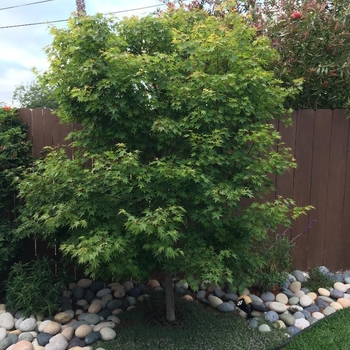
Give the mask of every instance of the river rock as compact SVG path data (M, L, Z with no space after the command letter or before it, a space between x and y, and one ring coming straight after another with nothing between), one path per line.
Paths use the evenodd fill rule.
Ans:
M342 309L343 309L342 305L340 303L336 302L333 302L328 306L332 307L337 311L341 310Z
M349 308L350 306L350 300L346 298L340 298L336 301L344 308Z
M93 330L91 326L86 324L78 327L75 331L75 336L82 339L86 337L89 333L93 332Z
M280 294L277 294L275 299L277 300L275 301L286 305L288 302L288 297L283 293L278 293Z
M271 292L266 292L261 295L261 299L265 302L270 301L275 301L275 295Z
M278 313L282 313L286 311L287 310L287 306L285 304L278 302L271 302L268 307L269 309L270 310Z
M336 282L335 284L334 282L334 289L338 290L344 293L346 292L348 288L346 284L345 286L345 284L340 282Z
M100 340L101 339L101 335L99 331L94 331L90 333L84 338L84 343L85 341L86 345L90 345L94 344Z
M319 311L319 307L317 305L313 304L304 309L306 310L310 312L310 313L317 312Z
M320 272L325 275L328 275L329 273L330 272L328 268L324 266L321 266L318 268L319 272Z
M259 332L264 333L270 332L271 330L270 326L266 324L263 324L258 327Z
M58 312L54 317L54 321L61 324L65 324L69 322L72 318L70 314L67 312Z
M305 276L303 272L304 271L298 270L293 271L292 273L295 277L297 280L298 281L302 283L306 281Z
M93 282L91 279L81 279L77 282L77 286L86 289L90 288Z
M336 309L332 308L334 307L329 306L323 310L322 313L326 316L328 316L336 312Z
M19 341L25 340L29 342L32 342L34 338L34 335L30 332L24 332L20 334L18 338Z
M325 317L325 315L320 312L315 312L312 314L312 318L313 317L319 320Z
M97 292L106 287L105 283L101 281L96 281L94 282L93 282L89 289L94 293L96 294Z
M287 314L283 314L279 315L279 319L283 321L287 326L293 326L295 322L295 319L293 315L289 314L285 313Z
M115 338L116 337L116 333L114 329L107 327L100 329L100 335L102 340L105 341L109 341Z
M10 330L14 328L15 322L13 317L11 313L7 312L0 314L0 327L2 327L6 329L6 330Z
M44 346L46 346L49 342L53 335L48 333L43 332L39 332L41 333L38 333L37 338L36 338L39 345Z
M231 312L235 310L233 309L235 309L233 304L229 302L224 302L220 304L219 304L217 308L220 312Z
M141 288L137 287L134 287L128 291L128 295L134 297L136 299L140 296L141 292Z
M344 297L344 293L341 291L337 289L332 289L330 292L330 297L335 299L342 298Z
M310 326L309 320L308 322L307 320L303 318L298 318L300 319L296 319L295 322L294 326L302 330Z
M48 322L43 329L43 332L46 333L53 335L55 335L61 331L61 326L58 322L50 321L52 322Z
M81 338L74 337L68 344L68 349L71 349L75 347L84 347L85 345L85 344L84 340L80 339Z
M302 307L306 307L310 306L313 302L313 301L309 296L305 295L303 295L299 300L299 302Z
M314 292L308 292L306 295L312 299L314 301L317 299L318 295Z
M333 299L325 296L319 296L318 299L321 299L327 302L328 303L330 303L334 301Z
M34 348L31 342L30 342L26 340L24 340L17 342L18 343L12 345L9 349L12 350L33 350Z
M80 300L78 299L83 299L85 294L85 289L81 287L77 286L72 289L72 294L75 299Z
M300 299L301 297L305 295L305 292L303 290L299 290L295 292L294 295Z
M124 288L126 293L128 293L134 286L133 282L131 281L127 281L123 283Z
M291 284L289 289L295 294L297 291L301 290L301 283L298 281L296 281Z
M152 289L157 288L155 287L160 287L160 283L156 280L154 279L152 279L148 281L147 286Z
M293 297L294 296L296 295L289 289L282 289L282 293L284 294L289 298Z
M64 329L63 329L61 333L65 338L68 342L73 338L74 330L72 327L68 327Z
M303 311L298 311L292 315L295 317L293 318L297 319L301 318L305 318L305 315L301 312Z
M294 335L298 334L301 330L301 329L295 326L291 326L287 327L287 330L289 334L293 336Z
M5 328L1 327L0 330L0 341L1 341L6 338L7 334L7 333Z
M216 308L221 304L224 302L219 298L211 294L210 294L207 299L209 303L212 307Z
M327 289L323 288L319 288L318 290L318 294L321 296L329 297L330 295L330 291Z
M111 295L112 291L110 288L104 288L100 290L96 293L96 297L101 298L102 298L107 295ZM123 287L124 291L125 291L124 285Z
M83 318L83 320L87 322L92 325L95 325L99 323L100 321L100 316L96 314L85 314Z
M88 312L91 313L96 314L101 311L102 307L101 303L97 300L96 300L92 302L88 309Z
M279 316L277 312L273 311L269 311L264 314L264 316L265 320L271 322L277 321L279 318Z
M109 328L115 328L115 323L111 321L104 321L106 322L102 322L97 325L93 327L93 331L100 331L104 328L108 327Z
M233 293L227 293L226 295L225 293L224 299L225 301L229 301L236 302L238 298L238 295Z
M295 296L290 298L289 297L288 303L291 305L298 305L299 303L299 298Z
M291 312L293 315L296 312L301 311L304 309L299 305L290 305L288 309L290 313Z

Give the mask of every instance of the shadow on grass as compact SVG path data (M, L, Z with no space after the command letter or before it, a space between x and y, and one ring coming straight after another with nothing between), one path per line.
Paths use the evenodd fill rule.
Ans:
M170 323L165 320L165 303L163 293L156 293L142 303L138 303L135 309L118 315L122 322L117 328L117 337L112 341L98 344L95 348L102 347L107 350L136 350L159 349L166 350L170 349L183 350L246 350L257 350L272 349L283 342L285 332L278 330L263 334L256 329L249 328L246 320L232 313L225 314L217 312L211 307L206 307L194 301L187 301L178 297L176 299L176 315L178 320L174 323Z

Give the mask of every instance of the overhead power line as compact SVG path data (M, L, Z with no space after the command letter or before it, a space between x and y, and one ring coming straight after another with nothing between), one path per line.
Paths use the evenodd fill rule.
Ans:
M2 8L0 8L0 12L2 10L6 10L15 8L27 6L34 5L42 3L50 2L55 1L57 0L43 0L41 1L40 1L29 3L18 5Z
M68 21L68 19L60 19L62 20L57 20L41 22L30 23L22 24L15 25L5 26L0 27L0 29L6 29L20 27L32 26L46 24L50 24L55 23ZM158 7L167 5L165 4L157 4L159 5L154 5L142 7L131 9L117 11L113 12L105 13L105 15L108 14L115 14L128 12L146 9ZM49 1L53 1L55 0L51 0Z

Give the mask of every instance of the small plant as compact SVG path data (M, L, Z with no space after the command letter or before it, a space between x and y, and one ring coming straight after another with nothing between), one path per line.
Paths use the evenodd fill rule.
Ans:
M51 316L58 308L57 300L68 281L68 279L63 269L58 269L54 272L56 262L47 258L41 258L25 264L20 262L13 265L9 273L5 288L6 296L6 303L7 309L16 310L14 311L23 310L26 317L32 314L36 315L40 313Z
M291 242L289 238L285 236L285 231L283 234L272 237L268 235L259 246L258 253L263 261L261 268L257 272L255 281L255 285L261 292L270 291L276 286L281 286L286 279L288 273L291 269L292 265L292 252L295 246L294 242Z
M335 282L335 279L329 275L322 272L318 266L316 266L309 271L309 276L307 280L304 284L304 287L308 288L311 291L315 292L320 288L332 288Z

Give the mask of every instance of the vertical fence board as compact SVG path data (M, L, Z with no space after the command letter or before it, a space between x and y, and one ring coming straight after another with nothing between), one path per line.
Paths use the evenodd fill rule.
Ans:
M311 175L312 153L315 112L312 110L299 110L297 118L297 123L296 144L295 155L297 163L297 169L295 170L293 198L298 206L310 205L310 187ZM296 268L302 269L306 268L308 249L308 235L304 234L296 239L296 247L293 259ZM301 216L293 223L293 237L295 237L304 231L310 222L307 216Z
M344 192L343 215L342 222L343 222L341 238L341 248L340 261L337 269L345 269L350 267L350 124L348 130L347 148L347 152L345 182ZM344 114L344 119L346 116L345 111L336 112Z
M43 148L45 145L45 135L43 131L44 130L43 119L43 110L41 109L33 109L32 112L32 121L33 143L33 156L36 158L40 158L42 154L41 152Z
M24 108L22 108L18 110L18 115L21 120L25 123L27 124L27 140L31 142L33 142L32 120L32 113L30 109Z
M342 229L342 221L344 197L345 176L347 152L347 144L349 120L344 118L343 114L336 110L333 114L332 130L331 143L329 171L328 192L325 238L324 262L327 267L332 270L337 269L341 248L341 242L340 238Z
M50 109L44 109L43 112L43 126L44 138L44 142L45 146L52 146L54 145L53 140L54 120L53 114L52 114Z
M307 268L311 267L324 265L323 253L325 246L325 234L326 224L327 202L328 172L329 164L331 137L330 131L332 127L332 111L328 110L317 110L315 117L315 126L313 148L312 170L311 191L310 204L316 208L310 212L309 219L316 219L317 221L312 225L312 229L308 232L309 246L310 248L308 252Z
M277 177L277 181L276 186L277 195L281 196L284 198L293 198L294 181L295 169L291 169L283 174ZM286 144L284 145L292 150L290 152L295 158L295 151L296 129L296 122L297 114L295 111L292 116L292 126L286 126L281 120L279 123L279 131L282 137L281 141ZM287 235L291 240L292 236L292 230L289 230ZM286 228L283 227L279 228L279 232L283 232Z
M349 121L344 118L344 115L340 114L334 110L332 128L331 150L329 172L328 194L327 207L326 227L325 232L326 236L325 240L324 259L325 263L331 269L337 269L338 264L343 262L340 261L341 246L342 244L341 239L343 206L344 202L345 175L346 167L347 145L347 140Z

